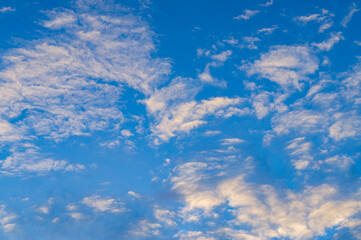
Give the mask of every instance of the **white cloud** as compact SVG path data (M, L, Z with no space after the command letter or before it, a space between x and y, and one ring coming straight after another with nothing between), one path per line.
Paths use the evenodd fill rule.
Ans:
M361 211L361 203L357 194L346 196L342 196L335 187L325 184L317 186L310 186L298 192L288 190L281 193L277 192L275 188L269 185L255 184L246 181L244 175L216 179L214 175L214 169L204 163L186 163L176 168L176 175L172 177L173 189L182 195L185 207L181 211L185 213L184 217L186 221L198 212L198 218L211 219L217 208L217 214L231 214L232 218L227 221L228 228L221 227L213 229L205 234L201 233L198 235L217 238L217 234L223 234L227 232L231 239L267 239L271 238L308 239L325 235L327 230L336 227L340 227L357 218L357 214ZM247 226L248 231L236 230ZM232 209L228 212L222 212L222 209ZM207 184L212 176L212 184ZM227 207L216 208L223 205Z
M233 46L238 44L239 41L233 37L229 38L231 39L226 39L222 41L225 42Z
M312 98L312 102L315 104L317 104L320 106L325 106L323 107L329 106L330 109L339 107L338 106L337 101L339 97L340 96L336 93L318 93Z
M174 235L174 237L180 240L215 240L217 239L212 237L208 237L201 231L186 231L182 230L180 231Z
M68 213L68 215L72 218L76 220L80 220L85 219L85 217L82 213L76 212L71 212L73 213Z
M162 222L169 226L175 226L177 225L175 221L171 219L175 218L176 214L175 212L165 209L156 208L154 211L154 215L156 219L160 222Z
M37 210L41 213L46 215L49 214L50 211L49 206L40 206Z
M244 230L240 230L234 229L228 227L224 227L219 229L218 229L215 234L222 236L227 236L229 240L230 239L249 240L261 240L263 239L250 233Z
M311 86L307 93L306 98L311 98L315 95L321 90L323 89L323 86L320 84L316 84L312 86Z
M305 23L312 21L320 21L320 14L310 14L312 15L303 16L295 17L294 20L299 21Z
M354 1L349 9L349 12L343 19L341 23L341 24L343 27L347 27L347 25L350 21L355 13L361 10L359 9L358 9L356 4Z
M212 76L210 72L209 65L207 65L203 72L199 74L198 73L198 78L203 82L210 83L214 83L218 81L217 79Z
M328 158L323 161L324 164L326 164L331 167L337 169L347 169L352 165L355 163L351 157L344 155L337 155Z
M15 8L11 7L1 7L0 9L0 13L12 12L16 10Z
M54 198L49 198L46 204L39 206L36 210L42 214L47 215L50 213L52 206L54 203Z
M171 159L167 158L166 158L163 164L163 166L167 166L171 163Z
M192 79L186 79L178 77L172 80L168 85L164 87L154 91L154 92L148 99L144 100L148 112L152 114L157 115L161 112L165 111L169 106L178 104L180 102L194 97L197 92L198 94L199 88L193 84Z
M258 119L262 119L269 114L269 113L272 109L272 107L270 103L270 99L269 93L265 92L264 92L255 96L252 104L255 110L256 116Z
M170 65L166 60L154 58L150 55L154 49L153 38L154 34L144 22L129 13L129 10L121 9L115 5L105 7L101 1L85 3L77 0L78 9L73 11L64 9L56 9L47 13L49 20L41 23L52 31L48 36L25 43L23 47L12 49L3 54L2 60L5 64L0 74L0 144L23 144L24 140L37 138L46 139L50 141L61 141L71 136L86 136L95 131L112 131L119 132L120 125L124 119L119 104L124 86L130 87L146 95L152 94L154 88L164 81L164 77L170 72ZM21 170L34 171L38 169L45 171L64 168L67 163L63 161L58 161L47 158L42 161L37 161L37 165L25 165L20 161L29 161L20 153L4 161L6 166L14 171L17 165ZM98 5L90 10L89 5ZM64 31L55 31L61 27Z
M275 111L279 113L282 113L288 111L288 106L284 104L284 102L287 98L289 96L287 93L283 94L265 91L261 91L259 92L251 95L250 102L251 102L254 109L254 113L256 114L257 119L262 119L271 113Z
M13 89L17 94L2 104L9 106L16 105L18 109L6 109L9 114L18 115L23 111L28 111L28 117L22 120L23 125L27 125L39 135L49 136L55 139L59 139L72 135L84 135L91 131L107 129L113 125L121 123L123 118L122 114L116 106L117 97L121 92L121 87L106 83L110 81L124 82L143 92L150 91L148 84L157 76L150 77L154 71L165 66L162 62L155 63L160 65L154 68L150 67L148 73L147 66L152 64L147 55L152 48L152 43L147 29L134 19L127 17L123 21L119 21L121 18L83 14L77 17L82 24L70 28L70 36L61 36L61 39L45 39L28 48L14 50L6 58L10 63L8 68L1 72L0 76L5 82L6 86L1 86L7 89ZM85 39L77 33L97 31L101 33L97 38ZM132 25L132 30L124 30L123 24ZM126 33L130 34L130 39L119 36ZM24 83L20 89L15 83L19 81ZM143 38L138 41L133 41L134 37ZM93 80L102 78L104 82ZM90 42L94 47L89 50ZM124 59L119 62L115 59ZM19 98L20 91L23 97ZM126 55L128 60L124 61Z
M131 130L125 129L121 131L121 135L124 137L130 137L134 135L129 131Z
M66 210L69 211L75 211L77 208L77 206L73 204L69 204L66 206Z
M258 30L257 33L263 33L267 35L273 33L277 28L278 30L278 26L276 25L273 26L269 28L263 28Z
M316 56L312 53L311 49L305 46L277 46L270 49L269 52L262 54L260 60L256 60L254 63L242 66L241 69L246 70L249 75L259 74L261 77L266 78L286 88L293 87L300 88L300 81L307 79L307 75L314 73L318 68L318 64L319 62Z
M288 112L282 114L273 116L272 121L273 130L278 134L287 134L292 130L303 133L307 133L318 132L322 131L327 127L328 121L327 117L320 113L308 110L296 110Z
M330 38L322 42L318 43L313 43L311 44L319 49L319 50L324 51L328 51L332 49L335 44L339 42L339 41L343 39L342 33L340 32L336 32L338 33L331 33Z
M242 20L247 20L254 16L260 12L259 10L251 10L247 9L242 12L244 13L233 18L237 20L244 19Z
M64 160L55 160L51 158L46 156L46 154L39 152L39 148L31 144L24 144L24 147L13 147L11 150L11 155L4 160L0 161L1 171L4 173L18 175L27 172L32 172L40 174L45 173L51 171L77 171L81 170L85 168L85 166L81 164L77 164L73 165Z
M261 5L259 6L266 7L273 5L273 0L268 0L270 1L265 1L267 2L263 4L259 4Z
M102 197L98 195L91 195L93 196L83 198L82 203L88 206L89 207L93 208L97 211L103 212L120 213L126 211L126 209L123 204L119 202L115 199L110 198Z
M129 231L129 234L132 236L146 238L154 236L159 236L160 234L159 228L161 228L161 224L157 223L152 223L145 219L143 219L136 223L134 227L134 228Z
M201 171L210 167L208 164L200 162L190 162L184 164L177 167L177 175L172 177L171 181L173 185L172 189L183 195L186 205L186 211L191 210L195 208L200 208L208 211L212 210L215 206L220 205L223 201L222 197L216 192L215 192L213 187L200 185L199 186L198 182L210 176L204 175ZM185 221L190 221L197 220L197 218L191 216Z
M152 127L152 133L162 141L167 141L171 137L175 136L175 133L188 132L194 128L195 128L206 123L204 117L215 114L217 115L217 111L223 110L228 108L231 106L240 104L243 100L240 98L216 97L209 100L203 100L199 102L193 101L182 103L173 107L167 111L163 113L158 123Z
M351 70L345 73L345 78L346 79L342 80L341 85L342 87L340 92L342 96L343 97L349 102L355 105L356 106L360 104L361 104L361 62L359 61Z
M0 141L1 143L8 142L15 142L21 140L25 138L23 135L23 130L18 128L17 128L7 121L1 119L0 122ZM5 91L5 89L0 89L0 93L6 92ZM2 98L0 95L0 99ZM3 96L5 95L6 97L5 93Z
M117 147L117 146L121 145L121 142L117 139L113 140L111 140L109 141L103 142L99 144L100 146L112 149Z
M209 130L205 132L204 135L208 136L212 136L216 135L221 134L221 131L217 130Z
M17 215L10 213L6 210L6 206L4 205L0 205L0 225L3 231L5 232L9 232L13 230L15 228L16 224L14 221L17 217Z
M220 81L212 75L210 71L210 67L219 67L223 65L225 61L227 61L232 54L232 50L226 50L216 54L210 55L210 53L208 54L209 56L213 61L212 61L206 65L203 72L199 74L198 75L197 77L204 83L206 83L211 84L216 86L225 87L226 83L222 81Z
M238 46L241 48L246 48L256 50L259 48L255 45L255 42L262 41L259 38L255 37L244 37L242 38L244 43Z
M225 145L233 145L241 143L242 143L246 142L242 139L236 138L225 138L227 139L222 139L221 141L222 143L220 144Z
M334 139L334 140L339 141L346 138L349 138L361 135L361 120L359 117L351 116L352 117L348 116L347 117L337 120L333 125L329 127L329 136Z
M50 20L44 21L43 24L44 27L52 29L59 29L65 27L69 27L77 21L77 19L76 15L73 11L69 10L62 10L58 11L55 10L47 12L48 17L49 15Z
M218 54L216 54L211 56L211 59L216 60L214 61L224 62L232 55L232 51L231 50L227 50L222 52Z
M323 32L333 26L333 23L332 18L335 16L327 10L325 9L321 9L321 14L312 14L304 16L300 16L293 18L293 20L302 24L306 24L310 22L317 22L321 24L318 31L321 32Z
M289 142L289 144L286 148L286 150L289 150L292 158L291 161L296 170L303 170L310 167L315 167L314 164L315 164L313 161L314 159L311 153L312 143L313 142L307 142L304 137L298 137L300 138L296 138Z
M207 56L210 56L210 50L200 49L201 48L197 49L197 57L205 56L209 57Z
M231 107L228 108L223 110L219 110L217 113L217 116L226 117L224 118L229 118L233 116L237 116L240 117L250 115L252 114L252 110L247 107L243 108Z
M139 194L133 191L128 191L128 195L133 196L131 197L136 198L139 199L143 197Z
M328 21L330 22L326 22L322 24L319 28L319 32L321 32L321 33L330 28L333 26L333 21Z

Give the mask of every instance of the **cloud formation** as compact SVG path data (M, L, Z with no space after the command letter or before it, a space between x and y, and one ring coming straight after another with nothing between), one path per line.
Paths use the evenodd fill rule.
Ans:
M275 82L285 88L294 88L301 89L301 81L307 80L307 75L313 74L318 68L319 61L310 48L306 46L277 46L270 49L268 52L261 55L260 60L257 60L252 63L243 66L241 69L245 69L250 76L256 74L271 81Z
M135 89L144 94L150 94L154 88L169 71L169 65L167 61L150 57L150 53L154 50L153 35L146 24L130 14L124 9L117 6L119 13L115 14L109 14L102 12L102 2L92 3L79 1L77 11L62 9L57 9L47 12L49 19L41 23L53 32L52 36L28 42L26 46L10 50L3 57L4 67L0 73L0 101L0 118L1 144L20 144L32 138L45 138L56 142L61 141L71 136L86 136L95 131L118 131L124 118L119 106L119 102L125 85ZM47 159L42 160L41 156L35 157L36 151L32 151L32 160L37 167L24 167L22 155L28 154L30 150L20 153L14 152L14 156L7 158L6 162L14 162L6 164L6 168L19 166L23 171L40 169L40 171L66 168L65 163ZM98 10L87 10L88 4L95 4ZM39 162L35 163L37 157Z
M360 192L356 192L353 196L340 197L338 189L326 184L306 188L299 192L288 191L283 193L277 192L275 188L269 185L261 185L248 182L245 175L241 175L230 178L216 180L210 185L209 180L214 174L214 166L204 163L189 162L181 166L176 170L176 174L171 180L173 184L173 189L181 194L185 201L185 205L182 211L186 213L185 221L198 221L212 218L214 212L218 214L226 214L227 208L217 208L224 205L232 209L230 218L226 224L232 227L218 227L207 232L206 236L216 238L224 235L226 239L255 239L278 238L307 239L318 236L323 236L329 228L346 226L348 222L358 219L357 215L361 210L361 203L358 199ZM236 230L238 226L250 226L250 231ZM285 195L281 199L280 194ZM197 236L203 236L200 232ZM198 210L203 210L199 214Z
M259 13L261 12L258 10L251 10L247 9L242 12L244 13L233 18L237 20L244 19L242 20L247 20Z

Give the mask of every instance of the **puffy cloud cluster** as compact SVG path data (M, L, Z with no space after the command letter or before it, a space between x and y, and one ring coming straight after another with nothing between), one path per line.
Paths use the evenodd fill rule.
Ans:
M124 8L114 5L118 13L112 12L108 14L104 1L77 1L78 8L74 10L58 9L47 12L49 19L42 23L44 27L49 29L51 36L28 42L26 46L10 50L3 56L3 67L0 73L0 145L16 144L23 145L26 141L36 138L44 138L53 141L60 141L71 136L88 135L95 131L118 131L124 118L119 106L124 86L132 87L144 94L150 94L169 71L169 65L167 61L151 57L151 53L154 49L153 40L153 33L149 30L148 26L137 17L133 16ZM21 161L26 160L19 156L31 152L32 157L27 162L27 167L20 167L22 171L40 171L61 169L65 167L64 162L47 159L35 161L36 151L26 150L22 153L14 152L14 156L8 158L13 164L3 164L3 168L19 166L24 166ZM33 166L28 165L33 161Z
M216 166L201 162L190 162L179 166L176 170L176 174L171 180L173 184L173 190L179 193L184 199L185 206L183 210L185 221L199 221L201 218L204 223L215 215L222 215L230 213L233 217L226 222L226 226L210 230L203 236L227 239L262 239L275 238L308 239L325 235L328 229L344 227L359 219L357 214L361 211L360 190L348 196L342 196L336 187L326 184L315 186L309 186L298 192L289 190L284 192L280 191L269 185L257 184L246 181L246 175L240 175L232 177L215 178L214 170ZM239 230L239 227L245 227L249 230ZM202 236L201 232L196 236ZM199 214L199 210L204 211Z

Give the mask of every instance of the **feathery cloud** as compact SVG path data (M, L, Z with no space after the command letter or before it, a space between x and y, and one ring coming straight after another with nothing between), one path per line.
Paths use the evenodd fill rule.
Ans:
M126 211L126 209L122 203L117 201L117 200L112 198L102 197L98 195L94 195L87 197L83 198L82 203L92 208L97 211L102 212L120 213Z
M267 53L261 54L261 58L253 63L242 66L241 69L246 70L249 75L257 74L272 81L277 83L285 88L296 88L300 89L302 80L307 80L307 75L312 74L317 70L319 61L310 48L305 46L274 46Z
M361 10L359 9L358 9L356 4L354 1L349 9L349 12L343 19L341 23L341 24L343 27L347 27L347 25L351 20L354 14L358 12L359 11Z
M0 9L0 13L12 12L16 11L16 9L12 7L1 7Z
M258 10L251 10L247 9L243 11L243 14L237 16L232 19L241 20L239 19L247 20L259 13L261 12Z

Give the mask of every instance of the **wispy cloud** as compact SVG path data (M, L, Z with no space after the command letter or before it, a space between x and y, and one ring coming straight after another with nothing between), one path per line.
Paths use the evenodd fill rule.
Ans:
M306 46L277 46L272 48L271 48L269 52L262 54L260 59L251 64L245 65L240 68L246 70L249 75L258 74L262 77L277 83L286 88L293 87L300 88L300 82L307 79L307 75L315 72L318 68L318 58L313 54L311 49Z
M267 2L263 4L259 4L261 5L259 6L266 7L273 5L273 0L268 0L270 1L265 1Z
M282 114L273 116L272 120L273 130L278 134L286 134L292 131L303 132L307 133L323 131L327 125L325 124L327 121L327 117L315 111L305 110L293 110L295 111L290 111Z
M43 21L43 26L54 31L51 36L27 42L25 46L7 51L3 56L3 61L7 63L5 68L0 73L1 85L0 122L1 144L18 143L30 138L44 138L53 141L61 141L71 136L86 136L95 131L120 131L120 125L123 121L124 117L118 105L124 85L146 94L150 94L155 86L160 83L161 76L168 74L170 69L167 61L149 57L154 48L153 41L153 34L145 23L141 21L122 8L115 6L119 11L115 13L100 10L105 7L101 1L93 3L99 11L89 11L89 5L78 1L78 10L57 9L47 12L49 20ZM22 153L13 152L14 156L10 157L5 161L7 170L11 167L13 172L17 166L24 170L49 170L66 168L66 162L47 159L29 165L29 161L35 161L35 153L31 152L31 158L21 156L29 156L29 151ZM30 159L25 166L22 161ZM63 28L64 32L56 31Z
M204 117L211 115L217 115L217 111L223 110L235 105L241 104L243 100L239 98L217 97L207 100L203 100L199 102L194 101L186 102L180 104L173 107L163 114L162 115L158 123L152 127L153 134L158 138L163 141L167 141L171 137L175 136L175 133L187 132L206 123Z
M222 52L218 54L216 54L211 56L211 59L216 60L214 61L224 62L232 55L232 51L231 50L227 50Z
M247 9L242 12L244 13L233 18L237 20L244 19L242 20L247 20L259 13L261 12L258 10L251 10Z
M292 159L291 161L296 169L298 170L302 170L307 168L312 164L314 159L311 153L312 143L305 140L305 137L298 137L300 138L296 138L289 142L289 144L286 148L286 150L289 150Z
M241 48L246 48L250 49L257 50L258 48L255 43L261 41L259 38L255 37L244 37L242 38L243 42L243 43L238 46Z
M16 146L11 149L11 155L4 160L0 163L2 173L13 175L17 175L28 172L32 173L43 174L50 171L79 171L84 170L85 166L81 164L71 164L64 160L56 160L50 157L43 153L41 153L39 148L29 143L25 144L24 142L24 146Z
M318 31L321 32L323 32L333 26L333 22L332 18L334 17L334 14L325 9L320 10L322 11L321 14L313 14L302 16L294 17L293 20L302 24L306 24L310 22L316 22L321 24Z
M361 10L359 8L358 10L356 3L352 3L352 4L349 9L349 13L344 17L341 23L341 24L343 27L347 27L347 25L351 20L354 14L358 12L359 11Z
M223 40L223 42L227 43L233 46L238 44L239 41L233 37L231 37L231 38Z
M0 13L12 12L16 11L16 9L12 7L1 7L0 9Z
M343 139L352 137L359 136L361 135L361 118L357 116L344 116L337 120L329 129L329 133L330 137L338 141Z
M312 45L318 48L319 50L324 51L328 51L332 49L334 45L338 43L339 41L343 39L342 33L340 32L336 32L338 33L331 33L330 38L322 42L318 43L313 43Z
M178 224L172 220L176 217L176 213L172 211L165 209L156 208L154 211L154 215L157 220L164 223L169 226L175 226Z
M133 196L131 197L136 198L139 199L143 197L139 194L133 191L128 191L128 195Z
M145 219L141 219L143 220L139 220L129 232L129 234L132 238L136 237L139 238L139 237L143 238L147 238L157 236L161 235L160 234L159 228L161 228L161 224L151 222Z
M241 143L242 143L246 142L242 139L236 138L225 138L227 139L222 139L221 142L222 145L233 145Z
M263 28L258 30L257 33L270 34L272 34L277 28L278 30L278 26L275 25L269 28Z
M203 134L207 136L212 136L216 135L221 134L221 131L217 130L211 130L207 131Z
M215 77L212 76L210 72L210 68L209 65L207 65L202 73L198 74L198 78L203 82L208 83L214 83L218 81Z
M0 225L3 231L5 232L9 232L13 230L16 227L16 223L14 221L17 217L17 215L12 213L9 213L6 209L6 205L2 204L1 206L0 204Z
M283 238L302 239L310 239L314 237L324 235L326 230L339 227L357 217L357 213L361 210L361 204L357 199L358 194L342 197L337 188L326 184L309 187L299 192L289 191L282 193L277 192L275 188L269 185L263 185L251 183L245 180L246 176L242 175L226 179L219 178L217 182L214 178L214 168L206 163L196 162L183 164L177 168L176 175L172 177L173 189L183 196L184 207L181 211L185 213L184 217L185 221L211 219L215 212L220 213L217 207L224 204L232 209L232 214L228 221L229 228L218 227L204 233L198 233L194 236L204 236L217 238L218 234L227 234L230 238L241 237L248 239ZM250 227L250 231L236 230L238 225L246 225ZM213 176L212 184L207 184L207 180ZM279 196L285 194L284 198Z
M76 24L77 18L76 14L71 10L61 9L63 10L55 10L47 12L48 17L49 15L50 20L47 20L42 23L44 27L52 29L69 28L72 24Z
M97 211L102 212L120 213L126 211L126 208L125 208L123 203L119 202L115 199L112 198L102 197L98 195L91 195L93 196L83 198L82 203L92 208Z

